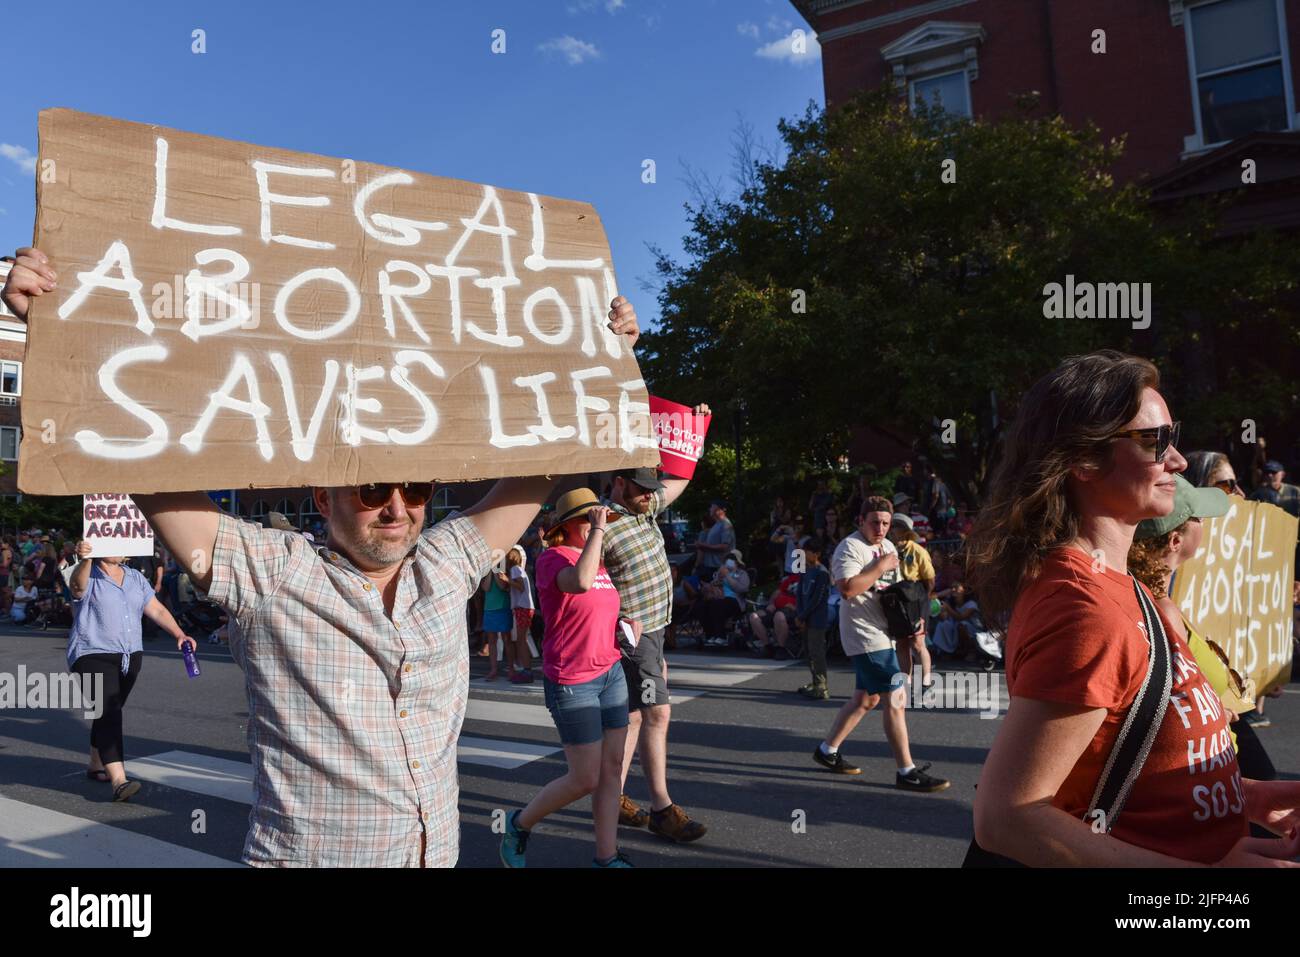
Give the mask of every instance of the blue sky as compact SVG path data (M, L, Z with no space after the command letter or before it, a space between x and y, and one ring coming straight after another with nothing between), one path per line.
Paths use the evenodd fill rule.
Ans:
M0 99L0 248L9 251L32 240L37 113L44 107L61 106L250 142L355 159L592 202L606 225L621 289L651 321L658 307L638 283L654 274L648 242L679 255L686 226L683 163L731 186L731 141L740 115L772 146L777 118L801 113L809 101L824 102L816 41L803 56L792 52L791 31L808 28L787 0L541 0L502 2L283 0L197 2L149 0L122 5L74 1L26 7L19 25L10 20L3 62L5 96ZM505 30L505 54L492 54L492 30ZM656 183L642 183L643 160L656 161ZM195 29L205 30L206 53L191 52Z

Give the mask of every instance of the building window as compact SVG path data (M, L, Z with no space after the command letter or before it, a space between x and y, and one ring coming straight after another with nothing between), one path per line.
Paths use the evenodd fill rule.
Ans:
M265 526L267 523L267 513L268 509L264 500L259 499L250 509L249 516L252 521L259 522Z
M274 506L273 511L281 514L290 525L297 527L298 516L296 507L293 501L283 498Z
M11 396L21 396L21 363L14 361L2 361L0 365L0 395Z
M445 486L436 490L433 498L430 502L426 511L426 523L431 524L439 522L460 508L454 501L452 495L452 487Z
M318 524L323 525L325 520L316 507L312 497L308 497L302 501L300 509L301 523L300 528L305 531L309 530Z
M20 435L20 430L16 427L0 427L0 460L13 462L17 460Z
M964 69L934 76L916 79L911 82L911 100L913 112L922 104L933 110L937 109L949 115L969 118L971 114L968 77Z
M1275 131L1291 129L1294 109L1280 0L1218 0L1187 9L1184 19L1200 147L1208 147L1262 130Z
M889 65L897 90L908 95L913 111L921 103L955 117L971 117L973 113L971 83L979 77L978 52L987 35L979 23L929 21L880 48L883 59Z

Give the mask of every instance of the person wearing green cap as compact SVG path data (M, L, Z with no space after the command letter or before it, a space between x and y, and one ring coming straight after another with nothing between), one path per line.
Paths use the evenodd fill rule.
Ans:
M1173 575L1180 566L1196 556L1204 537L1203 519L1220 517L1229 511L1229 496L1219 488L1194 486L1180 475L1175 475L1175 509L1167 516L1143 520L1138 524L1128 558L1129 571L1149 589L1171 627L1186 640L1198 666L1231 715L1233 726L1230 730L1243 776L1258 780L1276 779L1276 770L1247 722L1237 719L1255 707L1254 681L1235 672L1219 646L1199 632L1181 611L1169 595Z

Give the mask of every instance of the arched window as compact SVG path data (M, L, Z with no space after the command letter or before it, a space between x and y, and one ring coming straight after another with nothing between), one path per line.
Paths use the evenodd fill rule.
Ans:
M259 522L265 526L267 523L267 514L268 510L264 500L260 499L252 505L249 514L251 520Z
M274 510L284 515L288 522L296 527L298 526L298 512L294 502L287 498L283 498L275 505Z

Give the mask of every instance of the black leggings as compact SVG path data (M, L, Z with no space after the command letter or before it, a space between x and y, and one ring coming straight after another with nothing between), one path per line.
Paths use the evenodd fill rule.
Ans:
M122 710L141 670L143 652L131 653L128 674L121 674L121 654L90 654L79 657L73 665L73 671L79 675L98 674L103 676L103 700L102 715L92 722L90 740L104 764L123 761L123 735Z

